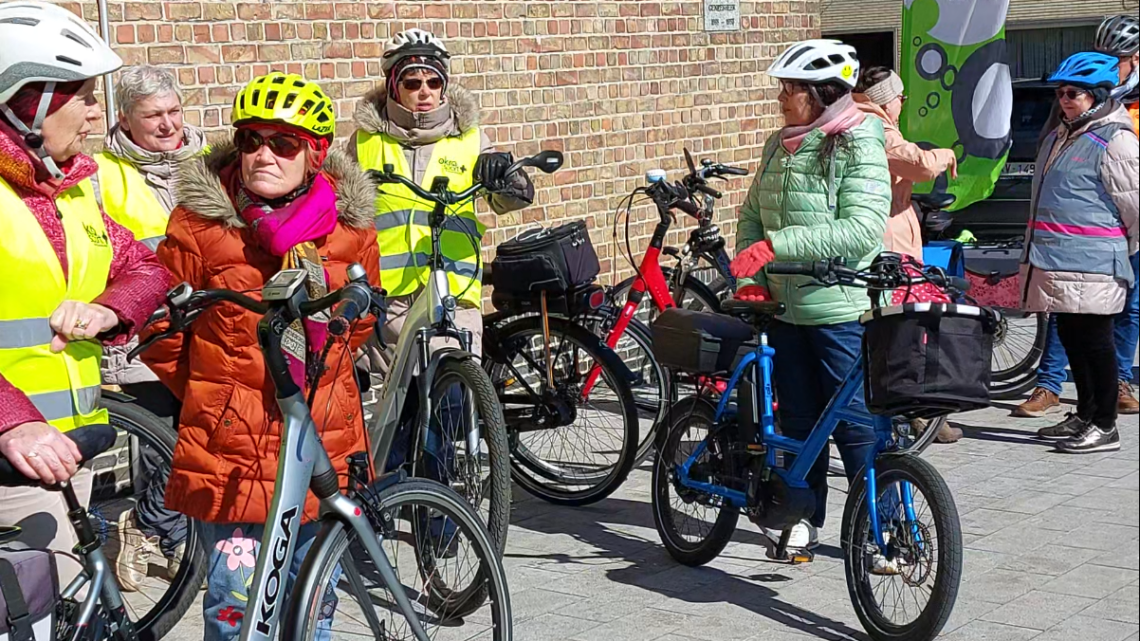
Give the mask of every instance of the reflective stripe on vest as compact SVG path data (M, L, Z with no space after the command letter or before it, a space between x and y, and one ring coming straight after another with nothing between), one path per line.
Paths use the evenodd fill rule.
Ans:
M101 344L94 341L71 341L61 353L53 354L49 348L53 333L47 320L64 299L91 303L105 290L112 260L112 247L90 181L85 181L57 197L56 204L65 233L68 274L66 279L55 251L34 215L4 181L0 180L0 239L0 264L20 278L6 278L0 285L0 372L8 382L25 393L47 421L62 431L89 424L108 422L107 412L99 409Z
M1029 263L1042 270L1112 276L1131 285L1135 277L1130 266L1128 241L1123 221L1115 203L1105 189L1101 175L1102 160L1111 139L1128 126L1114 123L1083 134L1064 149L1042 178L1033 216L1031 242L1027 250ZM1042 149L1052 149L1055 138L1051 137Z
M100 169L96 180L103 209L108 216L131 231L137 239L154 251L165 236L169 214L139 171L131 164L104 151L94 155Z
M375 223L381 256L381 282L391 296L415 295L427 283L431 250L431 231L427 221L433 205L418 198L408 189L400 185L380 185ZM441 236L441 251L452 294L476 308L481 304L481 270L477 266L485 227L478 221L473 201L449 210ZM457 192L469 188L473 180L473 170L481 149L481 135L476 127L458 137L444 138L437 143L420 186L428 189L438 175L449 178L448 190ZM358 162L364 170L379 169L390 163L399 175L412 176L403 147L394 139L386 135L359 131L356 136Z

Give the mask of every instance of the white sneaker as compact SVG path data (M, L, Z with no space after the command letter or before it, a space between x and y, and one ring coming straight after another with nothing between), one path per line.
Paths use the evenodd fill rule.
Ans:
M788 550L814 550L820 546L819 530L805 521L802 521L791 529L791 534L788 545ZM764 528L763 531L765 535L773 541L773 543L778 544L782 536L782 532Z

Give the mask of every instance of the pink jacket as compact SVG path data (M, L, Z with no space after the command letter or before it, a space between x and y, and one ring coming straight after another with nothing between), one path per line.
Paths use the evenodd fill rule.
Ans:
M863 94L854 94L856 104L863 112L882 121L885 133L888 164L892 179L892 208L884 243L885 250L909 255L922 260L922 233L920 223L911 201L914 183L931 182L947 170L953 159L953 151L943 149L925 150L905 139L897 125L880 106L870 102Z
M111 344L123 343L139 331L152 312L161 304L170 285L170 275L148 248L134 239L133 234L104 214L103 219L113 247L113 258L107 288L95 302L113 310L121 321L121 333ZM37 177L37 167L13 131L5 123L0 123L0 179L17 192L38 220L55 251L66 275L67 271L66 244L63 227L56 215L55 197L97 172L97 166L94 160L84 155L77 155L61 168L67 176L61 181L45 179L42 168ZM43 417L23 392L9 383L0 371L0 433L24 423L44 421Z

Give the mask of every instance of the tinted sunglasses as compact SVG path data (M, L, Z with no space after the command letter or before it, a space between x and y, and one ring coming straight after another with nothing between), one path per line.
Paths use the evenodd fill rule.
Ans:
M1067 90L1061 89L1057 89L1055 92L1057 99L1066 99L1072 101L1088 93L1083 90L1071 89Z
M435 77L425 80L418 78L409 78L401 81L401 85L405 90L410 92L419 91L425 82L430 90L435 91L441 90L444 84L442 78Z
M268 146L271 152L280 158L291 159L297 156L301 151L305 143L298 137L283 133L274 134L266 138L261 135L256 131L249 129L239 129L236 133L234 139L235 146L242 154L254 154L264 146Z

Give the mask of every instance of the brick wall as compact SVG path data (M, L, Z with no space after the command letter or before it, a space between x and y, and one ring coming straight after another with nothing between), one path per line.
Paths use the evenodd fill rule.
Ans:
M554 176L537 178L537 206L496 219L486 214L488 249L511 237L525 226L568 219L589 220L607 279L614 253L611 238L614 209L652 167L666 168L677 178L684 146L696 155L756 168L766 136L778 126L775 84L762 72L786 44L818 34L819 1L741 2L743 29L726 35L703 32L702 1L536 0L393 2L146 2L108 2L115 47L127 64L151 63L175 69L186 93L187 120L220 135L226 129L232 97L244 81L270 70L284 70L316 80L336 102L340 136L350 134L353 106L379 76L382 40L410 26L428 29L447 40L457 81L479 94L487 134L503 149L524 155L546 147L566 152L566 168ZM750 179L736 179L728 188L717 217L729 234ZM635 211L631 226L635 255L639 254L657 219L643 206ZM98 10L93 0L61 3L96 23ZM618 259L617 269L628 274L625 260Z

